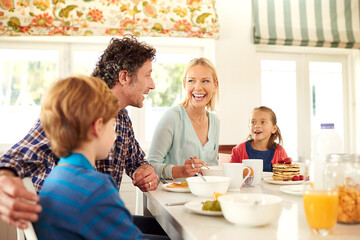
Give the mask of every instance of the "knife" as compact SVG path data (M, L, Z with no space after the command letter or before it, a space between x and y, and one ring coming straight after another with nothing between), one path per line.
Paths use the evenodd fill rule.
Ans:
M183 202L179 202L173 203L166 203L165 206L174 206L183 205L187 203L187 201Z

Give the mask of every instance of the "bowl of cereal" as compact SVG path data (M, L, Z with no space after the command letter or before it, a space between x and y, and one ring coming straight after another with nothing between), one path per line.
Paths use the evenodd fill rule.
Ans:
M268 194L248 193L241 193L237 194L228 194L218 197L223 214L226 220L232 223L237 225L241 225L250 227L254 227L263 226L271 223L277 220L278 215L282 198L272 195Z
M205 176L203 177L207 180L205 182L202 178L195 176L197 177L190 177L185 180L189 183L188 184L189 188L192 194L196 195L200 197L212 197L216 191L217 194L218 193L226 193L228 189L230 181L230 178L222 176Z

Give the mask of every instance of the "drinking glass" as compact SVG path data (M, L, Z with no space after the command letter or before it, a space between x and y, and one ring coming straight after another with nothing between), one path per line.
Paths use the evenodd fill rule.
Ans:
M303 195L304 207L305 212L308 224L313 232L325 236L330 234L337 221L338 209L338 192L331 190L318 190L310 189L305 191Z
M304 207L307 222L309 226L313 233L318 234L324 236L329 235L336 224L337 220L338 213L339 199L338 189L335 183L329 181L324 177L324 184L318 184L313 182L314 180L312 175L310 178L310 184L305 182L303 197ZM312 168L316 165L312 164L308 159L305 163L305 169L304 178L309 179L309 175L314 172ZM324 173L323 176L326 176Z

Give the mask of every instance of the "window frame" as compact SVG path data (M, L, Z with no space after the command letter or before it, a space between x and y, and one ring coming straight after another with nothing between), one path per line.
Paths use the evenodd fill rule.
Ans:
M317 62L321 61L328 62L341 62L343 67L342 75L343 83L343 110L344 144L344 150L349 153L356 152L356 132L349 129L356 129L355 120L355 104L349 104L355 102L355 95L354 93L355 79L350 76L354 70L352 66L354 66L353 59L354 51L345 49L315 48L308 47L264 46L260 45L256 47L256 60L259 71L256 73L258 81L261 82L261 60L291 60L296 62L297 112L297 131L298 137L297 141L298 155L298 160L310 159L311 155L311 131L311 113L310 109L311 105L311 93L309 77L309 62Z
M58 50L59 74L58 78L61 79L70 75L73 71L74 52L86 50L89 51L104 51L108 45L112 37L67 37L61 36L48 37L33 36L29 37L2 37L0 40L0 49L35 49ZM153 46L157 51L157 53L192 53L196 52L200 57L205 57L212 61L215 65L215 40L211 39L181 38L158 38L145 37L143 38L139 38L139 41L143 41ZM130 117L132 121L136 138L145 152L146 152L150 146L150 142L146 141L145 117L146 113L146 103L142 109L133 107L128 109ZM9 144L0 144L0 150L9 147ZM16 143L11 143L11 146Z

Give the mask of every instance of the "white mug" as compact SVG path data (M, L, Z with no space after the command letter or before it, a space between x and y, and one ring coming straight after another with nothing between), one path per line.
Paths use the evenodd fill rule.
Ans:
M263 159L246 159L242 160L242 162L245 166L250 167L253 169L254 173L254 178L251 184L253 186L261 183L262 176L263 170Z
M224 176L229 177L230 179L229 189L230 191L235 190L240 190L240 188L243 184L246 179L250 176L251 170L242 163L225 163L223 164L224 172ZM248 173L246 177L244 179L243 174L244 169L248 169Z

